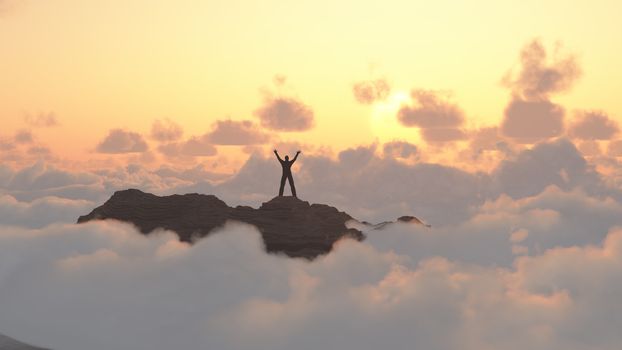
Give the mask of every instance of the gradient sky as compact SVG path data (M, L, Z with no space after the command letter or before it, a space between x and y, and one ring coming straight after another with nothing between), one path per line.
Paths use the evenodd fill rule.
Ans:
M395 93L406 95L413 88L444 90L466 112L466 126L475 127L498 124L511 93L500 84L504 74L518 66L520 49L533 38L541 38L548 48L563 42L564 51L575 54L584 74L569 92L553 98L570 112L576 109L597 109L606 111L612 119L622 120L622 105L618 95L622 88L622 43L619 39L619 15L622 4L615 0L577 1L379 1L247 1L133 0L129 1L33 0L3 0L0 18L0 41L2 57L0 68L0 113L3 133L8 134L25 127L24 116L53 112L61 125L37 132L38 139L64 158L86 160L111 128L120 128L148 134L154 119L170 118L183 127L187 135L205 133L217 119L254 120L253 112L262 105L264 91L296 97L315 111L315 128L303 133L280 133L279 138L339 148L396 138L418 139L415 130L399 128L396 123L373 122L374 107L357 103L352 94L352 86L356 81L385 78ZM276 74L287 77L284 86L274 86L273 79Z
M51 349L82 350L246 349L261 350L321 349L576 350L619 350L622 343L622 119L622 48L619 0L326 1L72 0L0 0L0 334ZM213 194L230 205L260 206L277 195L281 168L270 151L277 147L283 154L303 150L293 169L300 200L333 206L359 220L347 223L367 235L363 242L344 239L328 254L310 262L267 254L256 227L229 223L194 244L181 243L173 233L161 230L145 236L126 223L102 220L78 225L75 221L109 199L117 191L132 188L162 196L187 193ZM415 216L430 226L390 221L402 216ZM379 230L360 222L384 223Z

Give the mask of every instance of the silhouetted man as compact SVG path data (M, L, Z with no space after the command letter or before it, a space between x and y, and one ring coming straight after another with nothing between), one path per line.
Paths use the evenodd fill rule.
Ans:
M295 197L297 197L291 169L292 164L295 162L298 156L302 152L298 151L295 156L290 162L289 156L285 155L285 160L281 159L276 149L275 148L274 152L282 167L282 175L279 192L279 196L283 196L284 189L286 178L289 182L292 194Z

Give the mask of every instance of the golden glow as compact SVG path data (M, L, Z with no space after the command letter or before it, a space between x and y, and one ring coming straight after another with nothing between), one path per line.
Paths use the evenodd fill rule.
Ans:
M406 128L401 125L396 117L401 107L410 103L410 93L403 91L396 91L389 96L385 101L379 101L373 104L370 121L373 134L380 142L387 142L395 140L403 140L417 144L420 140L417 128Z
M303 1L269 0L258 1L138 0L59 0L51 1L20 1L0 15L0 114L3 136L24 126L23 115L52 111L59 116L61 127L36 131L38 138L64 157L83 160L94 157L92 150L111 128L124 128L148 135L153 120L168 117L183 125L187 136L205 133L216 119L254 119L253 112L262 103L261 89L277 90L271 81L276 73L288 77L281 92L299 98L314 109L317 127L306 133L280 133L279 139L343 148L380 139L417 138L417 129L401 130L382 107L358 105L351 94L352 83L372 77L386 77L394 89L393 97L413 88L453 91L454 101L466 111L468 127L498 124L510 93L499 84L503 75L517 64L520 47L537 36L550 46L558 40L564 43L568 51L578 53L584 75L569 94L552 97L571 113L576 109L601 109L622 121L622 104L619 97L622 86L622 42L619 38L619 15L622 11L622 2L616 0L542 1L447 0L435 1L392 0L386 1Z

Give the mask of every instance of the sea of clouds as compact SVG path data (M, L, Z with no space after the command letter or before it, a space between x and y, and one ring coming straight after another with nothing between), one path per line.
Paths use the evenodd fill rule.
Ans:
M366 241L340 240L332 253L311 262L264 253L260 233L254 227L233 222L194 245L181 244L173 233L164 231L145 237L130 225L116 222L92 222L76 226L75 220L106 200L115 190L133 187L160 194L195 192L216 194L230 204L256 205L274 196L279 174L273 159L254 154L233 178L219 183L204 181L199 173L149 170L138 165L98 171L66 171L41 161L19 169L0 165L0 333L34 344L60 350L105 349L382 349L620 349L622 320L622 220L622 194L614 183L596 171L570 140L563 138L538 144L503 161L490 173L471 173L450 166L424 163L408 164L378 153L375 144L342 151L336 158L309 154L300 165L296 178L299 195L306 201L331 204L361 220L376 222L414 214L433 227L397 223L382 230L366 230Z

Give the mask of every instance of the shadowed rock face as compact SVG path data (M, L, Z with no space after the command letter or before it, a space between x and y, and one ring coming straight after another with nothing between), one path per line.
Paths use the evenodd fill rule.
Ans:
M245 206L231 207L213 195L191 194L160 197L137 190L132 189L116 192L108 201L88 214L79 218L78 223L94 220L113 219L133 223L142 233L148 234L159 227L176 232L182 241L191 242L195 239L205 237L213 230L223 225L229 220L233 220L255 225L262 234L266 250L271 253L283 253L291 257L300 257L311 259L329 252L336 241L344 237L363 240L364 236L361 231L346 227L345 223L353 218L347 214L327 205L311 204L293 197L276 197L265 203L258 209Z

